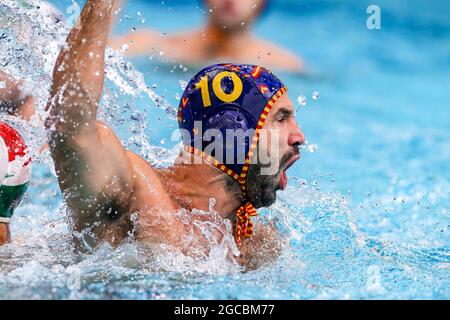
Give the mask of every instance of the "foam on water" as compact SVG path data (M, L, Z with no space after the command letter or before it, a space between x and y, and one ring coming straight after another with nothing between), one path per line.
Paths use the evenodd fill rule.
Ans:
M53 64L69 30L66 26L48 22L38 9L23 10L12 1L3 0L0 9L1 30L0 67L10 74L25 79L37 102L38 115L28 123L9 117L0 118L15 126L26 137L35 160L30 190L16 214L12 225L13 243L0 248L0 298L125 298L129 299L206 298L410 298L449 298L450 256L447 238L434 235L448 232L450 216L445 200L450 190L448 182L438 181L434 189L426 187L419 180L407 181L393 175L387 190L356 200L349 194L343 194L333 189L333 175L314 175L306 181L292 176L290 185L270 209L261 210L258 221L275 225L286 243L275 261L262 258L258 262L259 269L245 272L229 255L237 250L231 235L231 225L214 213L214 200L208 212L198 210L173 213L180 221L201 231L204 240L196 254L185 255L182 249L161 244L145 245L130 239L115 249L106 243L88 253L76 253L66 218L66 210L57 184L49 152L37 152L48 135L43 126ZM169 118L173 118L175 109L146 84L146 79L117 53L107 50L107 81L99 115L119 133L125 146L138 153L155 166L166 166L173 162L181 146L166 148L150 144L146 134L149 129L149 111L156 107L163 109ZM153 102L148 108L137 107L137 99L146 99ZM186 240L186 246L196 246L194 234ZM221 232L219 239L210 235Z

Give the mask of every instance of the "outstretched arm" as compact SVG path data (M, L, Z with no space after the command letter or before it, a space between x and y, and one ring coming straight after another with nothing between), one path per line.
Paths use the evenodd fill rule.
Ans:
M123 45L129 45L125 52L127 56L136 56L150 54L156 52L155 47L161 41L160 39L161 37L158 32L146 29L147 30L137 30L133 32L120 36L114 38L110 40L110 46L115 50L121 49Z
M114 3L114 0L88 0L81 14L79 22L70 33L55 65L50 99L47 108L50 108L50 114L47 124L52 130L50 145L60 186L69 207L73 212L75 229L80 230L100 220L116 218L128 210L133 187L132 169L125 150L111 129L96 120L97 109L102 91L104 79L105 50Z

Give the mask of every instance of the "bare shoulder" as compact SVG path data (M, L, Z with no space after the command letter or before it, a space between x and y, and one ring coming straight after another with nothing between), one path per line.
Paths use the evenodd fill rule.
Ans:
M292 52L286 49L264 40L258 39L257 38L256 42L260 52L260 57L262 61L262 64L264 64L270 68L276 69L280 69L295 72L302 72L304 68L304 63L302 59L298 56Z
M130 151L126 151L131 164L133 172L133 184L134 188L133 193L133 201L132 210L136 210L140 211L145 210L151 210L160 209L167 210L172 209L172 201L158 173L158 169L154 167L144 159L138 155Z
M131 165L133 169L133 178L135 179L139 179L139 177L144 177L152 182L157 182L159 181L155 168L148 163L145 159L133 152L127 150L126 153L128 158L129 158Z
M175 204L162 180L161 176L158 174L160 170L152 166L144 159L134 153L128 151L128 155L133 167L134 190L131 209L131 213L138 213L138 224L136 236L138 240L148 244L166 243L182 247L185 233L184 224L177 218L175 214L179 208Z

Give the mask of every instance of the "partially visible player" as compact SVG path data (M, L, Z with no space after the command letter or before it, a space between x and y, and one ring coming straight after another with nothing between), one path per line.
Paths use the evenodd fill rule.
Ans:
M10 230L10 222L13 215L14 211L22 199L27 189L31 175L31 169L30 160L27 156L27 152L25 143L22 137L15 129L3 122L0 122L0 246L11 241Z
M146 55L158 55L162 52L164 57L187 64L193 64L203 66L223 61L231 61L237 63L242 63L262 65L275 70L283 70L291 72L302 72L304 68L302 59L287 50L276 45L270 41L259 38L254 35L251 27L261 15L270 0L204 0L208 13L208 18L206 24L197 30L184 31L170 35L164 35L152 30L138 30L111 40L110 45L116 50L121 48L124 44L128 44L127 54L131 56Z

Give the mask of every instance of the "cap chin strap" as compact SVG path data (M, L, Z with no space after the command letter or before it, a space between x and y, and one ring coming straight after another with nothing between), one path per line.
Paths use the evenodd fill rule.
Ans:
M252 237L253 231L253 224L251 220L251 216L257 216L258 214L256 210L252 204L248 201L246 202L244 202L238 209L236 213L237 217L235 235L235 240L238 246L240 246L242 237L248 238Z

